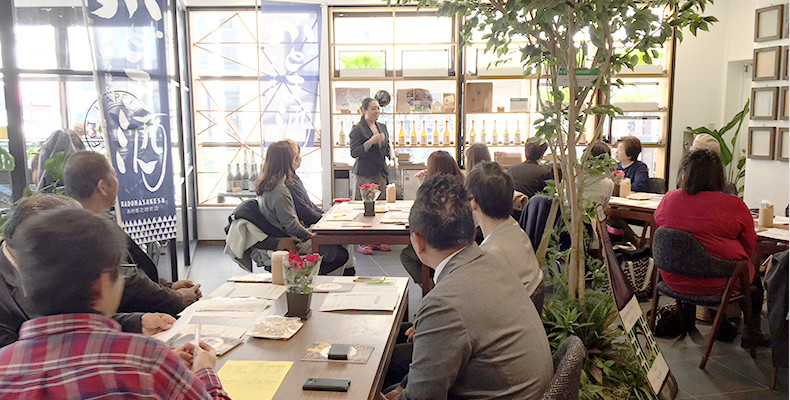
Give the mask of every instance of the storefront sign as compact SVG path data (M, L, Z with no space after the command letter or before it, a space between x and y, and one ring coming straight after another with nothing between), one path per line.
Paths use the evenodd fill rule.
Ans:
M175 238L176 234L175 205L169 118L168 83L164 14L167 10L167 0L88 0L85 15L95 59L96 76L108 155L117 173L119 184L117 215L124 230L139 244Z

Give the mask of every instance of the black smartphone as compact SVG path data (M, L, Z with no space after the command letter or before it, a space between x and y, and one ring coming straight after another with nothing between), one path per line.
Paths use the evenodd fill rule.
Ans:
M350 352L350 345L346 344L332 344L328 353L328 359L333 360L347 360Z
M350 380L348 379L313 378L308 378L303 386L303 390L328 391L347 392L350 385Z

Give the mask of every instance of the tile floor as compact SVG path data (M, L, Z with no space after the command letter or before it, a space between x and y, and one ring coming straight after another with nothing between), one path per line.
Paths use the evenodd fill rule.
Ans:
M788 399L788 369L781 369L776 391L769 388L772 368L770 351L766 348L759 348L757 358L753 359L740 346L739 337L732 343L716 342L705 370L698 369L698 365L704 350L705 338L686 338L681 341L673 339L658 339L659 345L668 362L680 388L678 399L693 399L706 400L731 399L735 400L746 399ZM201 284L204 293L209 293L222 284L229 277L244 271L222 252L223 245L216 243L200 243L193 251L193 264L189 267L179 266L179 276L183 279L190 279ZM357 275L381 275L401 277L409 276L400 264L399 255L402 246L393 246L393 252L376 252L372 257L355 252ZM421 293L420 287L412 282L409 288L410 315L412 319L419 304ZM161 256L159 269L162 276L169 276L169 257ZM698 323L698 328L703 335L708 333L710 327Z

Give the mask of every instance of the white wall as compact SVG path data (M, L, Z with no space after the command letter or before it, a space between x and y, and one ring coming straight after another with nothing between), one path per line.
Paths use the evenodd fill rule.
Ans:
M785 208L788 204L789 184L790 177L788 173L788 162L772 160L760 160L748 159L747 164L747 170L744 200L750 208L757 208L762 200L768 200L774 204L774 210L777 215L784 215ZM749 121L749 126L765 126L788 127L788 120L782 121ZM782 45L788 46L788 39L781 40L752 43L752 49L757 48ZM784 4L787 8L789 3L785 0L758 0L755 8L761 8L777 4ZM753 82L751 87L778 86L776 85L788 86L788 80L782 81L767 81ZM750 19L754 22L754 12ZM749 39L753 39L753 30ZM752 21L752 30L754 24Z

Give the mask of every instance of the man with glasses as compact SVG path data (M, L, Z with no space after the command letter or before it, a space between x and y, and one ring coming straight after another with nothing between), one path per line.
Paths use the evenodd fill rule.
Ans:
M112 221L83 209L55 209L37 214L19 226L14 243L14 259L19 269L22 287L31 313L39 317L23 322L18 341L0 350L0 398L95 399L103 398L228 399L213 369L216 362L216 353L209 345L201 342L199 347L189 344L172 351L163 343L147 336L120 332L120 325L110 318L118 308L124 288L120 267L124 238Z

